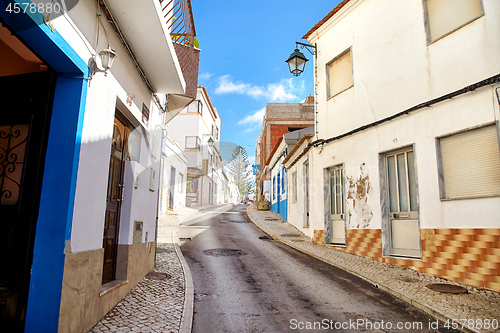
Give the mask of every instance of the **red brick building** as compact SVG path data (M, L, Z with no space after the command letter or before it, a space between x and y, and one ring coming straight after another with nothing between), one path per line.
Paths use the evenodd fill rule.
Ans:
M261 174L256 177L256 192L258 199L263 193L264 180L269 180L269 175L265 171L266 163L274 147L278 144L280 139L286 133L301 129L307 127L314 126L314 97L309 95L303 103L268 103L263 121L261 133L257 138L256 157L256 164L261 165Z

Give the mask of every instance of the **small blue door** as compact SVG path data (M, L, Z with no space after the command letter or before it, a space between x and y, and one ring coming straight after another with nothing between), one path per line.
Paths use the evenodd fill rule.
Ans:
M280 174L278 171L277 178L277 213L279 216L280 212L280 197L281 193L280 188Z

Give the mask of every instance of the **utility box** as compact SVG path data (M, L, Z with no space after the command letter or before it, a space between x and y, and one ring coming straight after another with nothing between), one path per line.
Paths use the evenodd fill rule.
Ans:
M133 244L137 244L142 243L143 229L143 222L134 221L133 240Z

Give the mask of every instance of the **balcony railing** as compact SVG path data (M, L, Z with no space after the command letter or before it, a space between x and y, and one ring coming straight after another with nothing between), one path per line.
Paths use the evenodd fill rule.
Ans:
M173 42L188 46L195 46L195 38L196 34L191 4L190 0L159 0L162 7L163 14Z
M199 47L198 42L195 38L196 34L191 4L190 0L159 0L161 5L163 15L169 31L186 84L186 88L185 95L196 99L196 94L198 81L199 59Z

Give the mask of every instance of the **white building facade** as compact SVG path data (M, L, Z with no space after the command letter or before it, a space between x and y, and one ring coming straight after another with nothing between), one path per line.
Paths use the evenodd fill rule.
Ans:
M499 92L500 59L497 55L500 48L500 2L491 0L442 1L430 0L394 1L345 0L303 37L316 47L317 85L317 133L308 144L304 140L286 162L290 183L304 184L307 176L309 183L306 190L295 201L293 191L289 212L294 224L311 228L308 233L316 242L384 262L413 268L421 272L480 287L500 290L499 267L495 264L499 259L500 215Z
M183 150L188 159L188 168L186 182L186 205L213 205L218 203L218 194L221 188L220 181L220 176L217 170L220 165L220 141L221 119L216 109L212 104L208 95L204 87L198 87L196 100L195 100L185 108L168 124L167 129L168 134Z
M12 213L17 211L32 218L24 221L31 231L26 237L21 235L23 231L13 225L12 232L27 242L20 245L28 251L14 263L2 262L2 267L9 275L2 274L0 283L9 287L0 291L12 306L2 311L0 326L10 331L77 332L87 331L115 305L154 267L156 230L162 153L162 133L166 123L177 111L173 105L182 108L187 85L170 35L171 15L166 15L175 1L104 1L80 0L63 15L44 16L44 12L1 13L1 52L0 78L3 87L13 87L9 93L13 96L19 91L36 93L48 88L48 100L41 102L39 110L32 107L20 107L17 120L6 114L0 115L0 132L13 133L8 141L29 128L25 142L29 142L29 157L23 164L41 167L18 179L22 201L15 192L13 199L0 201L1 214L13 220L22 221ZM104 75L99 52L111 48L117 56L111 68ZM1 238L2 248L15 249L16 244ZM12 151L12 144L1 141L1 148ZM31 150L40 144L37 161ZM1 188L2 196L13 188ZM37 123L26 123L28 118L35 119ZM35 189L28 199L28 188ZM13 276L20 283L11 284ZM44 116L37 120L43 108ZM38 86L27 86L36 81ZM167 95L172 97L167 104Z

